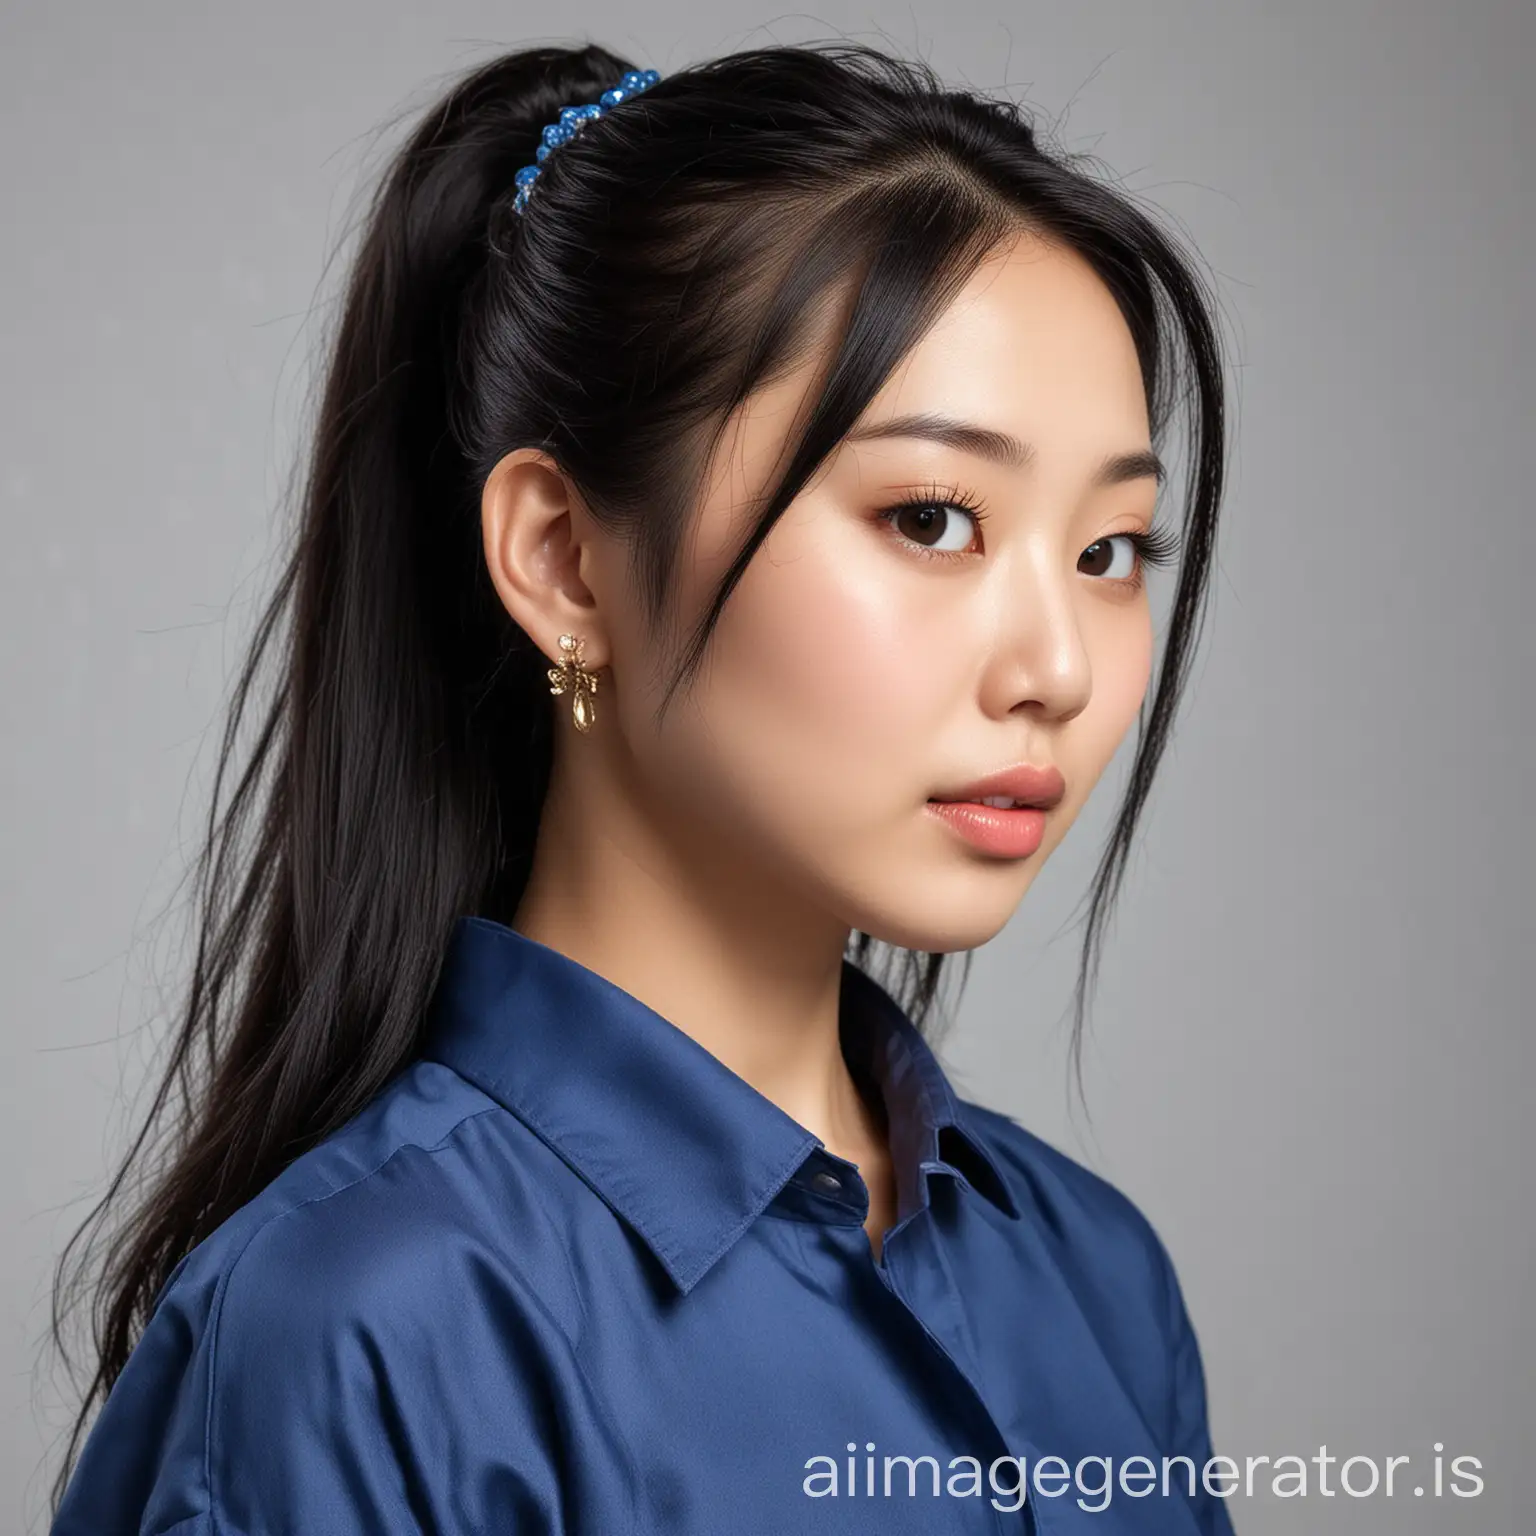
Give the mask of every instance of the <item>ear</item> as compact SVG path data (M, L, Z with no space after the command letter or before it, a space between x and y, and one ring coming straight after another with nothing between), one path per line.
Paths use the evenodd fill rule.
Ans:
M594 670L609 663L608 637L601 623L598 604L588 581L597 565L590 520L565 474L547 453L535 448L519 448L502 457L487 478L482 495L482 528L484 553L490 577L507 612L553 663L560 660L559 636L574 633L583 639L585 665Z

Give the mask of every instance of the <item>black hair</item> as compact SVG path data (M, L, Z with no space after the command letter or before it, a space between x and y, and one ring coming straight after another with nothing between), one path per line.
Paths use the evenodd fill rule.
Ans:
M1079 252L1113 294L1137 348L1155 442L1182 403L1189 444L1176 593L1123 802L1093 883L1075 1001L1074 1056L1103 931L1203 623L1224 466L1223 367L1210 292L1174 239L1079 157L1048 149L1019 105L944 86L929 67L846 42L742 51L672 73L586 128L545 162L525 218L514 212L515 177L562 106L593 101L635 65L599 46L530 49L499 56L456 82L422 117L373 192L327 356L290 550L234 687L196 876L198 936L194 965L148 1114L115 1179L65 1249L55 1278L53 1336L68 1360L60 1319L69 1257L147 1170L147 1191L111 1238L91 1299L95 1368L53 1493L56 1510L91 1409L112 1388L177 1261L291 1162L355 1114L412 1058L449 930L464 913L509 921L526 881L550 769L553 718L543 655L506 615L485 569L478 503L487 473L513 446L540 445L560 464L597 522L629 541L643 603L660 636L669 632L673 570L709 455L732 410L798 359L830 309L838 336L780 481L699 622L676 640L674 689L694 677L721 609L767 532L972 271L1006 235L1032 232ZM893 988L919 1025L930 1015L945 956L902 952ZM243 766L236 741L271 660L277 675ZM871 936L854 934L849 957L869 963Z

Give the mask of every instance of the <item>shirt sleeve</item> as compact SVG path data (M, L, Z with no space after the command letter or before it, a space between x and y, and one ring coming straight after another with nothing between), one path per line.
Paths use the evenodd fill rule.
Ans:
M1201 1352L1174 1265L1161 1241L1157 1242L1166 1281L1171 1364L1171 1441L1166 1455L1188 1457L1195 1469L1195 1496L1191 1502L1201 1536L1234 1536L1227 1498L1206 1491L1204 1472L1214 1454L1208 1416L1207 1390ZM1216 1487L1230 1486L1230 1480L1215 1479Z
M491 1256L468 1244L358 1241L345 1225L301 1224L286 1216L262 1229L222 1272L189 1272L169 1286L87 1438L49 1536L439 1536L479 1529L557 1536L576 1526L591 1495L571 1443L600 1448L609 1430L567 1341L539 1299Z

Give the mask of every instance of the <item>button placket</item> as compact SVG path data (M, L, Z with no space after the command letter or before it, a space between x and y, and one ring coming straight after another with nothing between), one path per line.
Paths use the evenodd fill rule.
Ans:
M962 1384L966 1394L991 1432L995 1456L1020 1454L1017 1449L1008 1445L988 1404L967 1370L955 1358L948 1347L903 1295L899 1280L897 1239L918 1220L932 1222L931 1213L925 1208L900 1223L887 1234L881 1260L877 1262L871 1253L867 1255L885 1290L919 1330L950 1372ZM1016 1511L1006 1512L993 1507L997 1531L1013 1536L1022 1531L1028 1536L1047 1536L1047 1528L1055 1529L1051 1522L1042 1521L1032 1502L1027 1501ZM1033 1445L1024 1449L1031 1466L1036 1459ZM910 1245L914 1236L906 1236L904 1247Z

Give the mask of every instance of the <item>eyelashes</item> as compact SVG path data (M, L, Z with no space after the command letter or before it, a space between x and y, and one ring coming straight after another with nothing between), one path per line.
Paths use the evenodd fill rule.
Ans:
M1120 538L1128 539L1136 550L1139 567L1159 568L1167 566L1175 560L1181 547L1181 538L1177 531L1165 523L1159 523L1145 531L1133 531L1114 535L1100 542L1107 543Z
M978 538L989 516L978 497L956 485L934 483L878 510L877 517L893 537L921 559L956 560L969 558L975 551L969 545L960 549L939 549L897 528L897 521L909 514L956 511L971 523ZM1135 530L1108 536L1085 548L1084 555L1112 547L1122 541L1132 547L1135 563L1132 575L1102 578L1109 584L1135 590L1143 584L1147 568L1165 567L1175 561L1182 542L1178 531L1165 524L1157 524L1147 531Z

